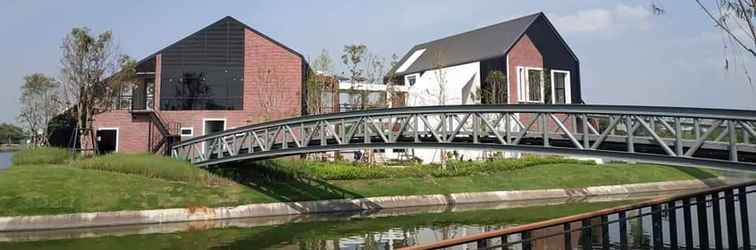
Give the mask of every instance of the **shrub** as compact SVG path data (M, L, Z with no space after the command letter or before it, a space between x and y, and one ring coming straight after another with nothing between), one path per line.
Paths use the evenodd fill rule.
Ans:
M156 178L174 181L203 184L208 185L225 185L231 183L228 180L215 176L204 170L186 162L151 154L120 154L116 153L103 156L99 156L91 158L73 162L72 166L87 169L91 169L129 174L139 175L151 178Z
M370 166L360 163L339 161L331 162L304 160L271 160L251 163L251 171L258 175L273 178L311 178L327 180L346 180L414 177L443 177L466 176L515 170L538 165L574 163L572 164L596 164L592 161L585 161L555 157L535 157L531 156L518 159L504 159L484 161L463 161L455 160L449 161L445 169L435 164L423 165L419 163L401 167L381 166Z
M63 148L47 147L31 147L14 153L12 159L12 165L27 165L50 164L60 164L64 163L73 158L73 154L67 150Z

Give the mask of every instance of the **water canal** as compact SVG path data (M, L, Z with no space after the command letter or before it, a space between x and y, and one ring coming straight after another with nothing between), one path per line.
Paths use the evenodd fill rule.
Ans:
M626 204L660 195L658 193L632 196L596 197L580 200L555 200L459 205L452 207L427 207L366 212L350 214L328 214L313 216L293 216L187 223L53 231L0 233L0 249L212 249L391 249L468 235L501 228ZM642 244L648 238L647 231L640 227L632 231L638 244Z

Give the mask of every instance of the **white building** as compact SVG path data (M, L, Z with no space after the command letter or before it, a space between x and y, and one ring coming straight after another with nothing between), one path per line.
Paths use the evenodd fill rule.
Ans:
M414 46L389 73L402 81L397 85L408 86L408 96L406 104L410 106L455 105L490 103L510 104L523 103L567 104L581 102L578 59L542 12L526 16ZM436 162L442 159L440 150L428 149L414 149L414 155L426 162ZM465 159L481 159L483 152L466 150L456 152ZM498 81L485 81L493 75L504 76ZM493 82L501 82L498 86Z

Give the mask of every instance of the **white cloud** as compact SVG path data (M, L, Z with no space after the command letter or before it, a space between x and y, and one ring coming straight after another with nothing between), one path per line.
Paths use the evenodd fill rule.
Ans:
M569 33L581 33L600 32L616 34L623 31L632 30L647 30L650 26L650 20L651 14L649 10L642 6L628 6L623 4L619 4L612 8L597 8L579 11L572 15L561 16L557 15L553 19L556 27L562 32Z

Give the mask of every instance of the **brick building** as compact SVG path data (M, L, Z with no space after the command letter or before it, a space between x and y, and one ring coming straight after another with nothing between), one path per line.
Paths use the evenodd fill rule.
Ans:
M579 60L545 15L540 12L417 45L407 52L390 72L399 85L407 86L408 90L407 106L475 104L565 104L582 103L580 81ZM426 161L437 161L440 157L439 151L430 149L415 150L415 155ZM462 152L466 159L477 159L480 155L479 151ZM517 118L526 124L531 117L524 115ZM495 72L499 80L492 80Z
M132 86L123 89L112 111L96 115L93 122L97 137L98 148L103 151L134 152L155 152L165 149L169 142L217 132L222 130L266 121L299 116L303 111L303 83L307 69L306 61L302 55L269 37L231 17L226 17L139 61L137 68L138 81Z

